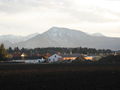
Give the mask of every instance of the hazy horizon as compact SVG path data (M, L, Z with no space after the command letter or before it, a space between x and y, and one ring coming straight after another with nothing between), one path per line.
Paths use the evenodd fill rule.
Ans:
M26 34L26 35L21 35L21 34L18 34L18 35L15 34L3 34L2 35L0 34L0 36L19 36L19 37L25 37L30 35L37 35L37 34L42 34L50 30L50 29L54 27L49 28L49 29L41 33L38 32L34 32L29 34ZM100 35L100 36L112 37L112 36L108 36L103 34L103 33L100 33L100 32L95 32L95 33L88 33L81 30L77 30L77 29L76 30L71 28L66 28L66 29L70 29L75 31L80 31L80 32L83 32L89 35L92 35L95 36L95 35L98 35L99 36ZM57 28L65 28L65 27L57 27ZM115 38L117 38L116 36ZM54 26L55 27L55 26ZM113 36L114 37L114 36ZM119 38L119 37L118 38Z
M26 36L30 34L36 33L42 33L46 31L53 26L60 27L68 28L82 31L90 34L95 33L101 33L106 36L113 37L120 37L120 9L120 1L118 0L74 0L76 1L70 0L50 0L52 1L46 0L0 0L0 35L15 35Z

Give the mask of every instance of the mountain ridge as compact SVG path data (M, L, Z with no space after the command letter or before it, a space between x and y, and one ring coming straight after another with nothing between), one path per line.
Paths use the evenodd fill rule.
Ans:
M13 44L12 47L16 47L23 48L21 47L28 48L37 48L54 47L84 47L100 49L106 49L119 50L120 48L120 38L107 37L103 36L93 36L81 31L72 29L56 27L53 27L51 28L47 31L41 34L38 34L33 37L30 38L30 39L20 42Z
M13 44L16 43L20 42L25 41L39 34L40 33L35 33L25 36L20 36L8 34L9 35L0 35L0 42L3 42L8 41Z
M93 35L91 36L103 37L108 37L106 36L101 33L94 33L90 35Z
M92 36L81 31L65 28L54 27L52 28L51 28L47 31L39 35L24 42L21 42L15 45L18 46L21 48L24 46L24 47L29 48L34 48L41 47L39 48L46 47L81 47L79 46L92 48L103 49L114 49L112 50L120 49L120 43L117 41L120 41L120 38L114 38L104 37Z

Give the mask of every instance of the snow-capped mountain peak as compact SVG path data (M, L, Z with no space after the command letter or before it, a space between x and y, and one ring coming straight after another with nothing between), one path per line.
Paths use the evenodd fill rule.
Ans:
M102 37L106 37L102 34L100 33L93 33L92 36Z
M99 37L97 36L90 35L81 31L72 29L65 28L53 27L51 28L47 31L41 34L36 35L29 39L25 41L20 42L13 45L11 46L15 47L17 46L21 48L23 47L26 48L37 48L41 47L39 48L46 47L81 47L79 46L84 47L94 48L101 49L111 49L115 50L116 49L120 49L120 42L117 41L120 41L120 38L116 38L104 37L100 37L101 35L100 33ZM8 45L10 45L9 43Z

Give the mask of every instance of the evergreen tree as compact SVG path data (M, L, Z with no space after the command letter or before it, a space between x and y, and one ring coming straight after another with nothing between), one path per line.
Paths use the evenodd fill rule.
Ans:
M0 47L0 60L5 60L7 57L7 52L5 48L4 49L4 44L1 44Z
M9 53L13 53L13 50L10 46L7 51Z

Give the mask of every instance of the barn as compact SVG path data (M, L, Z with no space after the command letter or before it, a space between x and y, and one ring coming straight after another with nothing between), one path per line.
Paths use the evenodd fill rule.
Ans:
M48 58L48 62L50 63L60 61L58 60L62 60L62 56L59 55L59 54L55 54L53 55Z

